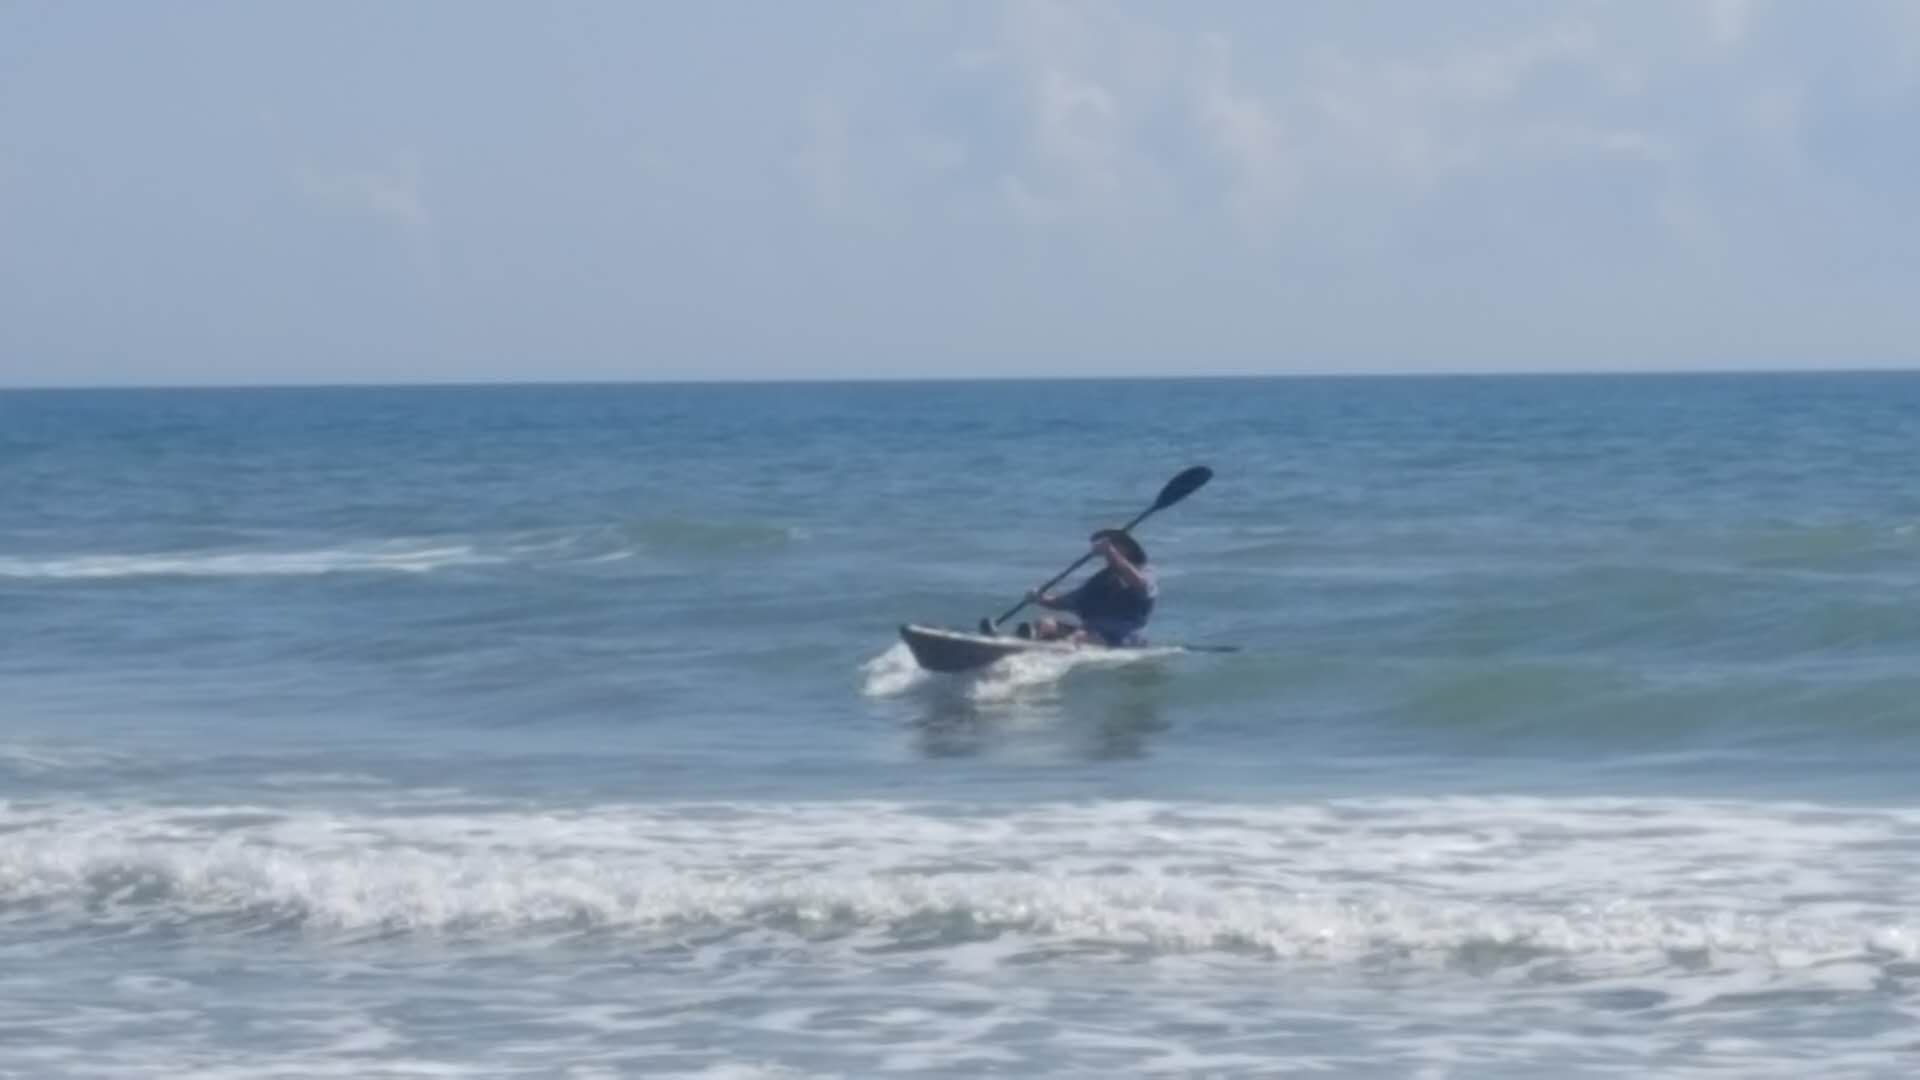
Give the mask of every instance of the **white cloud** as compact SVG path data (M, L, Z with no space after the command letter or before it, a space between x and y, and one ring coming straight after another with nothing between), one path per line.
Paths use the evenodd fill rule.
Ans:
M1748 91L1739 105L1738 116L1745 128L1759 144L1784 159L1798 157L1805 109L1804 92L1795 86L1763 86Z
M1299 186L1298 168L1289 156L1284 126L1273 105L1234 86L1231 69L1231 44L1223 35L1209 34L1202 40L1200 65L1194 76L1193 109L1208 144L1223 158L1235 179L1230 198L1240 225L1259 231L1269 227Z
M1042 71L1034 89L1035 103L1034 131L1035 149L1046 162L1072 175L1079 185L1109 194L1118 186L1117 161L1125 134L1111 95L1096 82L1056 69Z
M1017 219L1031 224L1072 222L1120 224L1165 213L1167 194L1166 164L1142 144L1141 126L1175 88L1177 38L1153 23L1132 17L1110 5L1046 0L1009 0L1000 28L1001 77L1014 80L1024 105L1024 153L1003 172L996 186Z
M846 108L837 102L826 98L815 98L807 112L806 129L801 148L791 156L790 167L806 187L816 209L830 217L845 213L850 205L849 123Z
M1608 157L1656 163L1673 161L1674 153L1664 141L1643 131L1623 128L1609 129L1575 125L1550 125L1538 130L1535 143L1547 154L1558 157Z
M310 196L335 206L368 214L405 229L424 230L432 223L425 199L421 165L417 155L402 155L394 166L381 170L318 171L309 169L300 174L300 186Z
M905 146L905 152L910 161L923 170L934 173L950 172L965 165L969 158L967 144L959 139L921 132L908 137Z
M712 5L603 5L535 19L510 5L461 8L473 48L433 51L438 26L394 12L369 17L384 33L289 34L287 20L182 10L180 24L223 44L190 58L149 49L131 69L85 43L102 28L76 12L43 61L18 72L20 109L0 110L0 147L45 146L38 156L0 150L0 218L18 244L0 244L0 268L66 305L0 299L0 321L63 342L101 294L97 274L128 236L148 236L151 264L170 265L182 236L204 235L203 273L156 291L145 331L168 330L163 309L221 291L286 299L253 305L263 341L313 297L339 301L344 277L370 302L418 296L371 269L432 268L436 242L460 259L432 313L489 326L473 343L500 351L553 337L616 372L644 338L658 355L703 355L739 373L901 365L909 372L1033 364L1032 370L1164 370L1189 342L1250 370L1296 364L1563 366L1595 360L1600 340L1568 331L1605 310L1609 356L1652 365L1757 342L1780 357L1865 326L1889 356L1920 340L1916 151L1902 135L1920 113L1920 2L1883 0L1821 5L1765 0L1477 0L1473 3L1078 0L917 0L914 4L766 5L751 36ZM367 337L417 351L431 321L397 308L386 325L362 319ZM276 282L257 282L258 252L309 248ZM405 154L338 156L367 145ZM298 152L312 168L273 171Z
M1037 194L1017 175L1007 174L1000 177L997 183L998 191L1015 217L1023 223L1040 226L1047 226L1057 224L1068 218L1070 212L1065 205Z
M1539 145L1520 99L1527 81L1555 68L1579 71L1591 61L1596 49L1595 34L1582 23L1519 31L1512 39L1433 56L1365 56L1330 47L1314 50L1295 91L1305 104L1298 110L1311 125L1313 164L1326 177L1368 176L1374 180L1393 179L1417 192L1461 172L1485 169Z
M1706 11L1709 29L1709 38L1715 47L1728 51L1736 49L1745 42L1754 12L1754 0L1706 0Z
M1537 79L1568 72L1617 97L1634 78L1586 20L1557 15L1478 40L1382 51L1331 40L1290 42L1277 64L1271 55L1272 41L1176 25L1118 5L1011 2L993 48L968 50L972 70L1019 82L1027 101L1027 152L999 175L998 193L1019 220L1050 225L1072 220L1112 222L1152 218L1178 202L1257 242L1322 209L1336 216L1368 199L1384 214L1452 178L1561 154L1659 161L1669 153L1658 136L1624 124L1542 118L1527 110L1527 88ZM1227 181L1211 198L1205 178L1209 170ZM1184 200L1169 195L1177 187L1191 188Z
M1585 23L1567 23L1521 34L1512 39L1431 59L1408 61L1389 60L1376 66L1373 73L1390 95L1398 98L1466 106L1493 106L1514 98L1528 78L1553 65L1579 61L1590 57L1596 45L1593 29Z
M409 152L397 155L394 163L385 169L303 170L299 175L299 186L307 196L325 205L371 218L388 227L397 236L405 258L419 279L431 286L438 286L441 276L437 242L433 234L433 221L425 191L424 171L419 154Z

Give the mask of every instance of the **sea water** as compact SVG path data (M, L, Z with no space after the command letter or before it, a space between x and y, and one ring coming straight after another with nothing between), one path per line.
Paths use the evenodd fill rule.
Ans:
M0 392L0 1075L25 1077L1198 1076L1912 1076L1920 1054L1920 376L1868 374ZM1213 483L1140 527L1163 590L1153 640L1240 645L1240 653L1023 658L966 678L919 673L894 634L905 620L970 627L1083 555L1090 531L1126 521L1188 465L1212 465Z

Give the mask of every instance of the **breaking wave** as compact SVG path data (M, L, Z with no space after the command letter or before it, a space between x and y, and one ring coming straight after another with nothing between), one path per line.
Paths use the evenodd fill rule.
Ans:
M1027 959L1095 954L1157 955L1213 952L1319 964L1559 966L1585 971L1646 962L1694 970L1755 963L1786 970L1845 960L1910 961L1920 956L1920 812L1685 801L1494 799L1349 800L1275 808L1153 802L1008 808L877 803L619 806L578 812L330 813L237 806L178 808L29 804L0 807L0 922L71 928L236 932L503 934L609 932L659 940L720 940L743 931L778 934L827 948L932 949L991 941ZM1831 860L1835 849L1874 850L1875 859Z
M76 581L137 578L219 578L265 576L303 576L355 573L423 573L448 567L500 562L501 557L485 554L466 544L422 545L393 543L325 549L272 552L190 552L155 554L108 554L39 558L0 557L0 578L48 581Z
M613 562L644 555L669 558L712 558L765 553L806 537L805 530L768 523L657 519L635 522L451 539L405 538L354 542L337 546L264 550L211 549L164 552L71 554L36 557L0 556L0 579L48 582L78 582L152 578L228 578L383 573L420 574L449 568L521 563L537 564Z

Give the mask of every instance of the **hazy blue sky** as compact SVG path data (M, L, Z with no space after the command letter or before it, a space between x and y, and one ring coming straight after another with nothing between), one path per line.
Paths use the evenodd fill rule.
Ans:
M1920 1L1368 2L874 2L260 3L0 0L0 384L1857 366L1920 364Z

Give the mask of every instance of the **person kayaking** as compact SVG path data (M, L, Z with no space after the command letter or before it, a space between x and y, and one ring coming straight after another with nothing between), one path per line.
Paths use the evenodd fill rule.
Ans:
M1079 625L1044 617L1019 627L1020 637L1122 646L1142 644L1141 632L1150 618L1157 596L1157 586L1149 569L1147 552L1128 532L1118 529L1101 529L1090 537L1094 552L1104 558L1107 565L1070 592L1060 595L1033 590L1028 593L1029 601L1048 609L1072 613L1080 619Z

